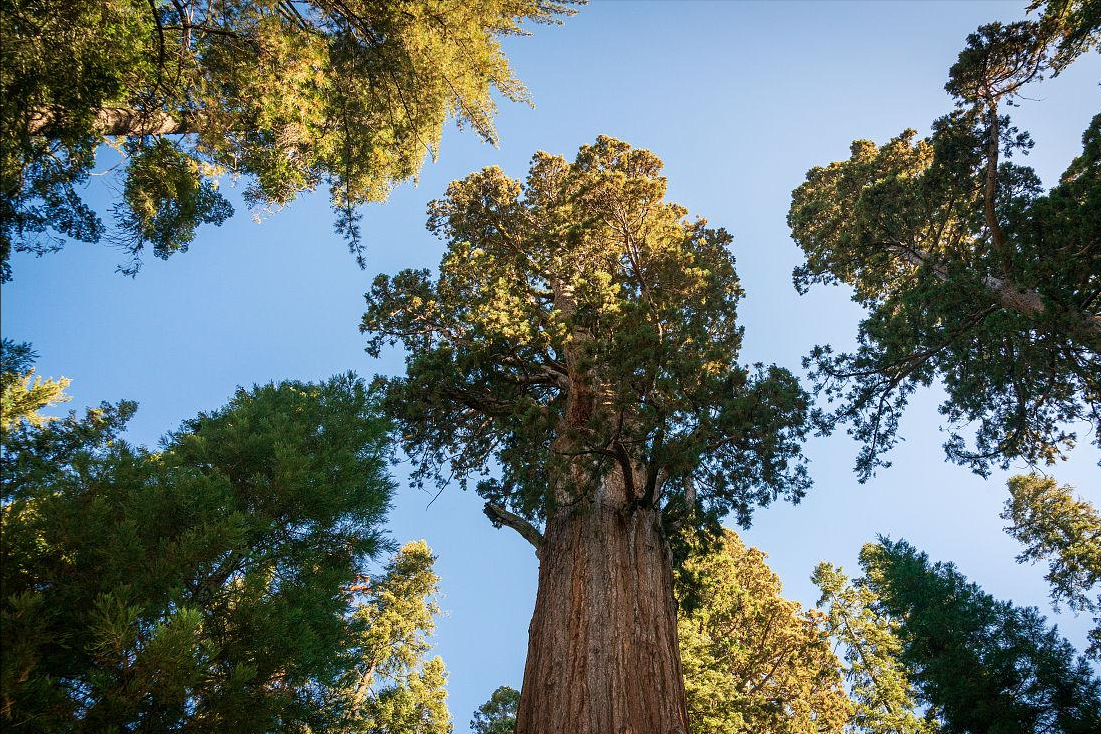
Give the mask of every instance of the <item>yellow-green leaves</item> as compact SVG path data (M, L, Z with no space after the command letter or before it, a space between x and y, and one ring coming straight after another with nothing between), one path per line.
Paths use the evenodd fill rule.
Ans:
M448 244L436 278L423 270L376 278L362 324L372 355L388 343L402 343L409 352L407 378L390 382L390 404L421 477L468 479L499 463L503 479L480 482L481 494L538 520L554 504L591 490L575 477L598 478L609 470L611 456L639 471L638 503L671 503L693 479L704 490L695 516L699 522L735 508L744 522L753 506L783 495L798 498L808 485L797 447L806 422L807 400L790 373L774 368L751 375L738 361L742 333L737 324L737 304L742 295L727 231L688 218L686 208L664 200L666 184L658 157L604 135L580 149L574 162L539 151L523 183L492 166L450 184L445 197L430 203L428 227Z
M33 363L35 355L28 344L18 344L4 338L0 351L0 419L0 431L6 432L14 427L21 421L26 421L33 426L40 427L46 422L55 419L42 415L39 411L52 405L71 399L64 391L71 381L66 378L44 378L35 374Z

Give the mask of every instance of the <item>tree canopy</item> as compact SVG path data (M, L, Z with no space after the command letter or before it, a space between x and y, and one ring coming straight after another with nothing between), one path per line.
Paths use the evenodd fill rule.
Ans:
M816 568L811 578L822 592L818 607L825 610L827 632L844 650L843 675L854 707L848 730L865 734L936 734L940 729L935 718L919 716L920 698L901 659L902 645L898 635L899 622L877 612L877 597L866 584L850 582L841 568L822 562Z
M11 250L43 253L60 248L66 238L90 242L107 238L131 256L121 270L134 273L147 249L162 258L187 249L201 223L221 224L233 211L218 186L228 176L246 180L245 200L258 211L279 208L303 192L326 186L337 217L337 226L358 258L363 258L356 206L385 199L392 186L417 175L427 152L435 155L445 121L453 116L488 141L494 141L495 90L510 100L527 100L525 89L513 76L500 44L501 36L523 33L525 22L555 22L573 12L573 0L486 0L472 3L441 0L235 0L229 3L200 0L5 0L0 99L0 254L3 280L9 279ZM123 161L115 168L120 194L113 208L114 224L107 228L79 191L95 168L97 151L105 142L116 148Z
M350 374L318 384L288 382L239 391L225 408L187 420L153 452L129 444L120 435L136 406L126 401L37 426L23 421L4 435L2 465L2 658L0 715L7 724L31 731L212 731L333 730L347 720L349 677L363 670L366 656L379 674L400 674L409 667L417 630L426 630L424 596L435 588L426 547L406 547L382 583L364 589L365 563L386 547L381 528L393 488L386 474L386 425L364 384ZM421 616L402 615L400 635L384 624L401 595ZM435 662L424 677L424 685L436 690L442 669Z
M437 277L422 269L376 278L362 325L373 357L386 345L400 342L408 351L406 377L388 381L387 404L419 480L480 477L499 467L500 477L482 478L476 486L494 523L512 525L536 545L540 534L533 524L590 496L599 479L615 467L623 471L629 504L712 520L732 511L746 523L753 507L783 495L797 501L809 484L799 451L808 418L807 398L790 372L776 367L743 367L737 360L743 332L736 324L736 305L742 294L726 232L686 218L684 207L664 201L666 185L657 156L604 135L580 150L574 162L542 152L535 154L525 183L490 167L451 184L446 197L430 204L429 228L448 244Z
M898 420L913 392L939 378L948 395L941 409L953 430L945 448L951 459L984 474L1017 458L1032 464L1054 462L1076 443L1075 421L1101 428L1101 241L1097 211L1101 210L1101 116L1095 117L1083 136L1083 153L1069 165L1058 185L1045 193L1035 172L1010 160L1012 153L1026 153L1033 143L1012 125L1003 108L1014 104L1024 86L1048 73L1057 73L1101 39L1101 18L1095 2L1049 1L1040 18L1008 24L992 23L970 35L945 87L957 100L957 110L935 121L926 140L910 129L881 147L867 140L854 141L850 159L810 170L806 181L794 191L788 221L807 262L795 271L795 284L802 292L815 283L845 283L869 313L860 325L856 352L835 354L829 346L817 346L808 359L818 388L841 403L834 417L848 421L863 446L856 466L862 479L870 476L897 439ZM977 425L975 440L970 445L959 429Z
M1053 478L1031 474L1012 477L1008 483L1010 495L1006 502L1002 517L1012 524L1005 529L1010 535L1025 545L1025 550L1016 558L1020 563L1049 560L1049 571L1046 578L1051 587L1051 597L1057 608L1060 603L1065 603L1075 612L1088 612L1095 615L1095 628L1089 633L1090 643L1088 654L1101 659L1101 516L1089 502L1075 496L1071 487L1058 485Z
M782 597L780 580L766 564L766 555L758 549L746 547L733 531L725 531L718 546L708 551L700 547L682 563L678 631L688 701L690 727L693 734L766 734L839 733L846 731L852 712L822 614Z
M1076 658L1073 647L1034 609L995 599L962 576L951 563L936 563L904 541L883 540L865 546L860 555L865 584L877 598L877 610L897 621L903 659L930 710L941 721L944 734L974 734L984 732L1049 732L1086 734L1101 729L1101 685L1084 659Z
M491 695L490 699L476 711L470 723L470 727L473 734L513 734L515 728L517 709L519 704L520 692L508 686L500 686Z

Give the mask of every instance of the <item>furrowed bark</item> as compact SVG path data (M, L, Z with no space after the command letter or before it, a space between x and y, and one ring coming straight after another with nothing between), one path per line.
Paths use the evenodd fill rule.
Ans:
M629 506L621 492L600 492L583 506L559 513L548 521L540 553L539 582L536 605L529 631L529 646L515 734L684 734L688 731L686 702L678 647L671 556L661 528L659 512L652 508Z

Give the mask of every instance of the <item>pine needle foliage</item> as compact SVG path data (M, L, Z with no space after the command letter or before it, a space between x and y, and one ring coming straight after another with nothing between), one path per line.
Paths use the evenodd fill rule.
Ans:
M136 406L126 401L39 426L24 422L5 434L2 464L2 643L0 714L6 726L42 732L161 731L234 732L323 731L342 725L348 718L347 676L365 664L362 637L380 633L385 609L395 606L381 595L423 594L434 587L426 548L408 548L379 587L365 597L357 589L368 561L387 547L381 530L393 488L385 472L387 426L364 383L349 373L318 384L287 382L239 390L226 407L193 418L165 437L156 453L130 444L121 435ZM443 669L432 668L422 685L437 691ZM379 643L371 651L373 661L389 660ZM400 584L410 575L418 580L408 590ZM425 626L423 616L409 624Z

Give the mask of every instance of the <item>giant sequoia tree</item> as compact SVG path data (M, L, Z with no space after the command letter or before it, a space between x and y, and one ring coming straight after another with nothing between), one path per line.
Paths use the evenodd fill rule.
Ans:
M525 91L512 75L499 43L500 36L521 33L524 21L551 22L572 11L572 0L381 0L3 0L4 40L0 50L0 261L6 281L11 249L41 253L60 247L65 237L95 242L106 235L133 257L124 269L133 271L144 248L163 258L188 247L199 224L223 222L233 211L217 187L221 174L246 178L245 200L259 208L279 208L303 192L327 185L340 230L360 256L356 205L385 199L391 187L417 174L427 152L435 153L445 120L454 115L487 140L493 140L494 89L511 99L525 99ZM114 227L108 231L77 190L90 177L98 147L106 141L123 154Z
M774 367L745 368L737 360L743 331L736 325L736 306L741 294L726 232L686 218L685 208L664 201L666 185L656 156L604 136L581 149L573 163L545 153L535 154L526 183L511 179L492 167L452 183L445 198L431 204L429 226L448 243L438 276L413 270L375 280L362 326L374 356L387 343L400 342L409 352L406 377L389 381L388 406L421 479L475 479L491 522L516 529L535 546L541 562L517 727L521 734L541 732L687 731L686 713L677 642L671 559L666 537L670 523L704 524L731 511L747 522L753 507L783 496L797 501L809 484L798 452L807 417L807 398L790 372Z
M913 391L939 378L948 395L941 409L954 429L977 424L973 445L955 429L945 447L950 458L981 473L1018 458L1031 464L1054 461L1076 442L1073 424L1079 420L1101 429L1101 196L1101 116L1094 118L1083 138L1084 149L1054 188L1045 193L1032 169L1010 162L1009 156L1032 145L1004 113L1028 82L1062 69L1099 41L1101 22L1098 2L1050 1L1039 19L1008 24L990 23L970 36L945 88L957 98L958 110L934 122L931 136L921 141L911 129L881 147L867 140L855 141L850 159L811 170L794 194L788 222L807 259L794 278L800 291L815 283L845 283L869 313L860 326L858 347L852 354L836 354L828 347L817 347L809 359L820 389L843 402L836 416L851 421L864 446L857 463L862 479L870 475L896 440L898 419Z

